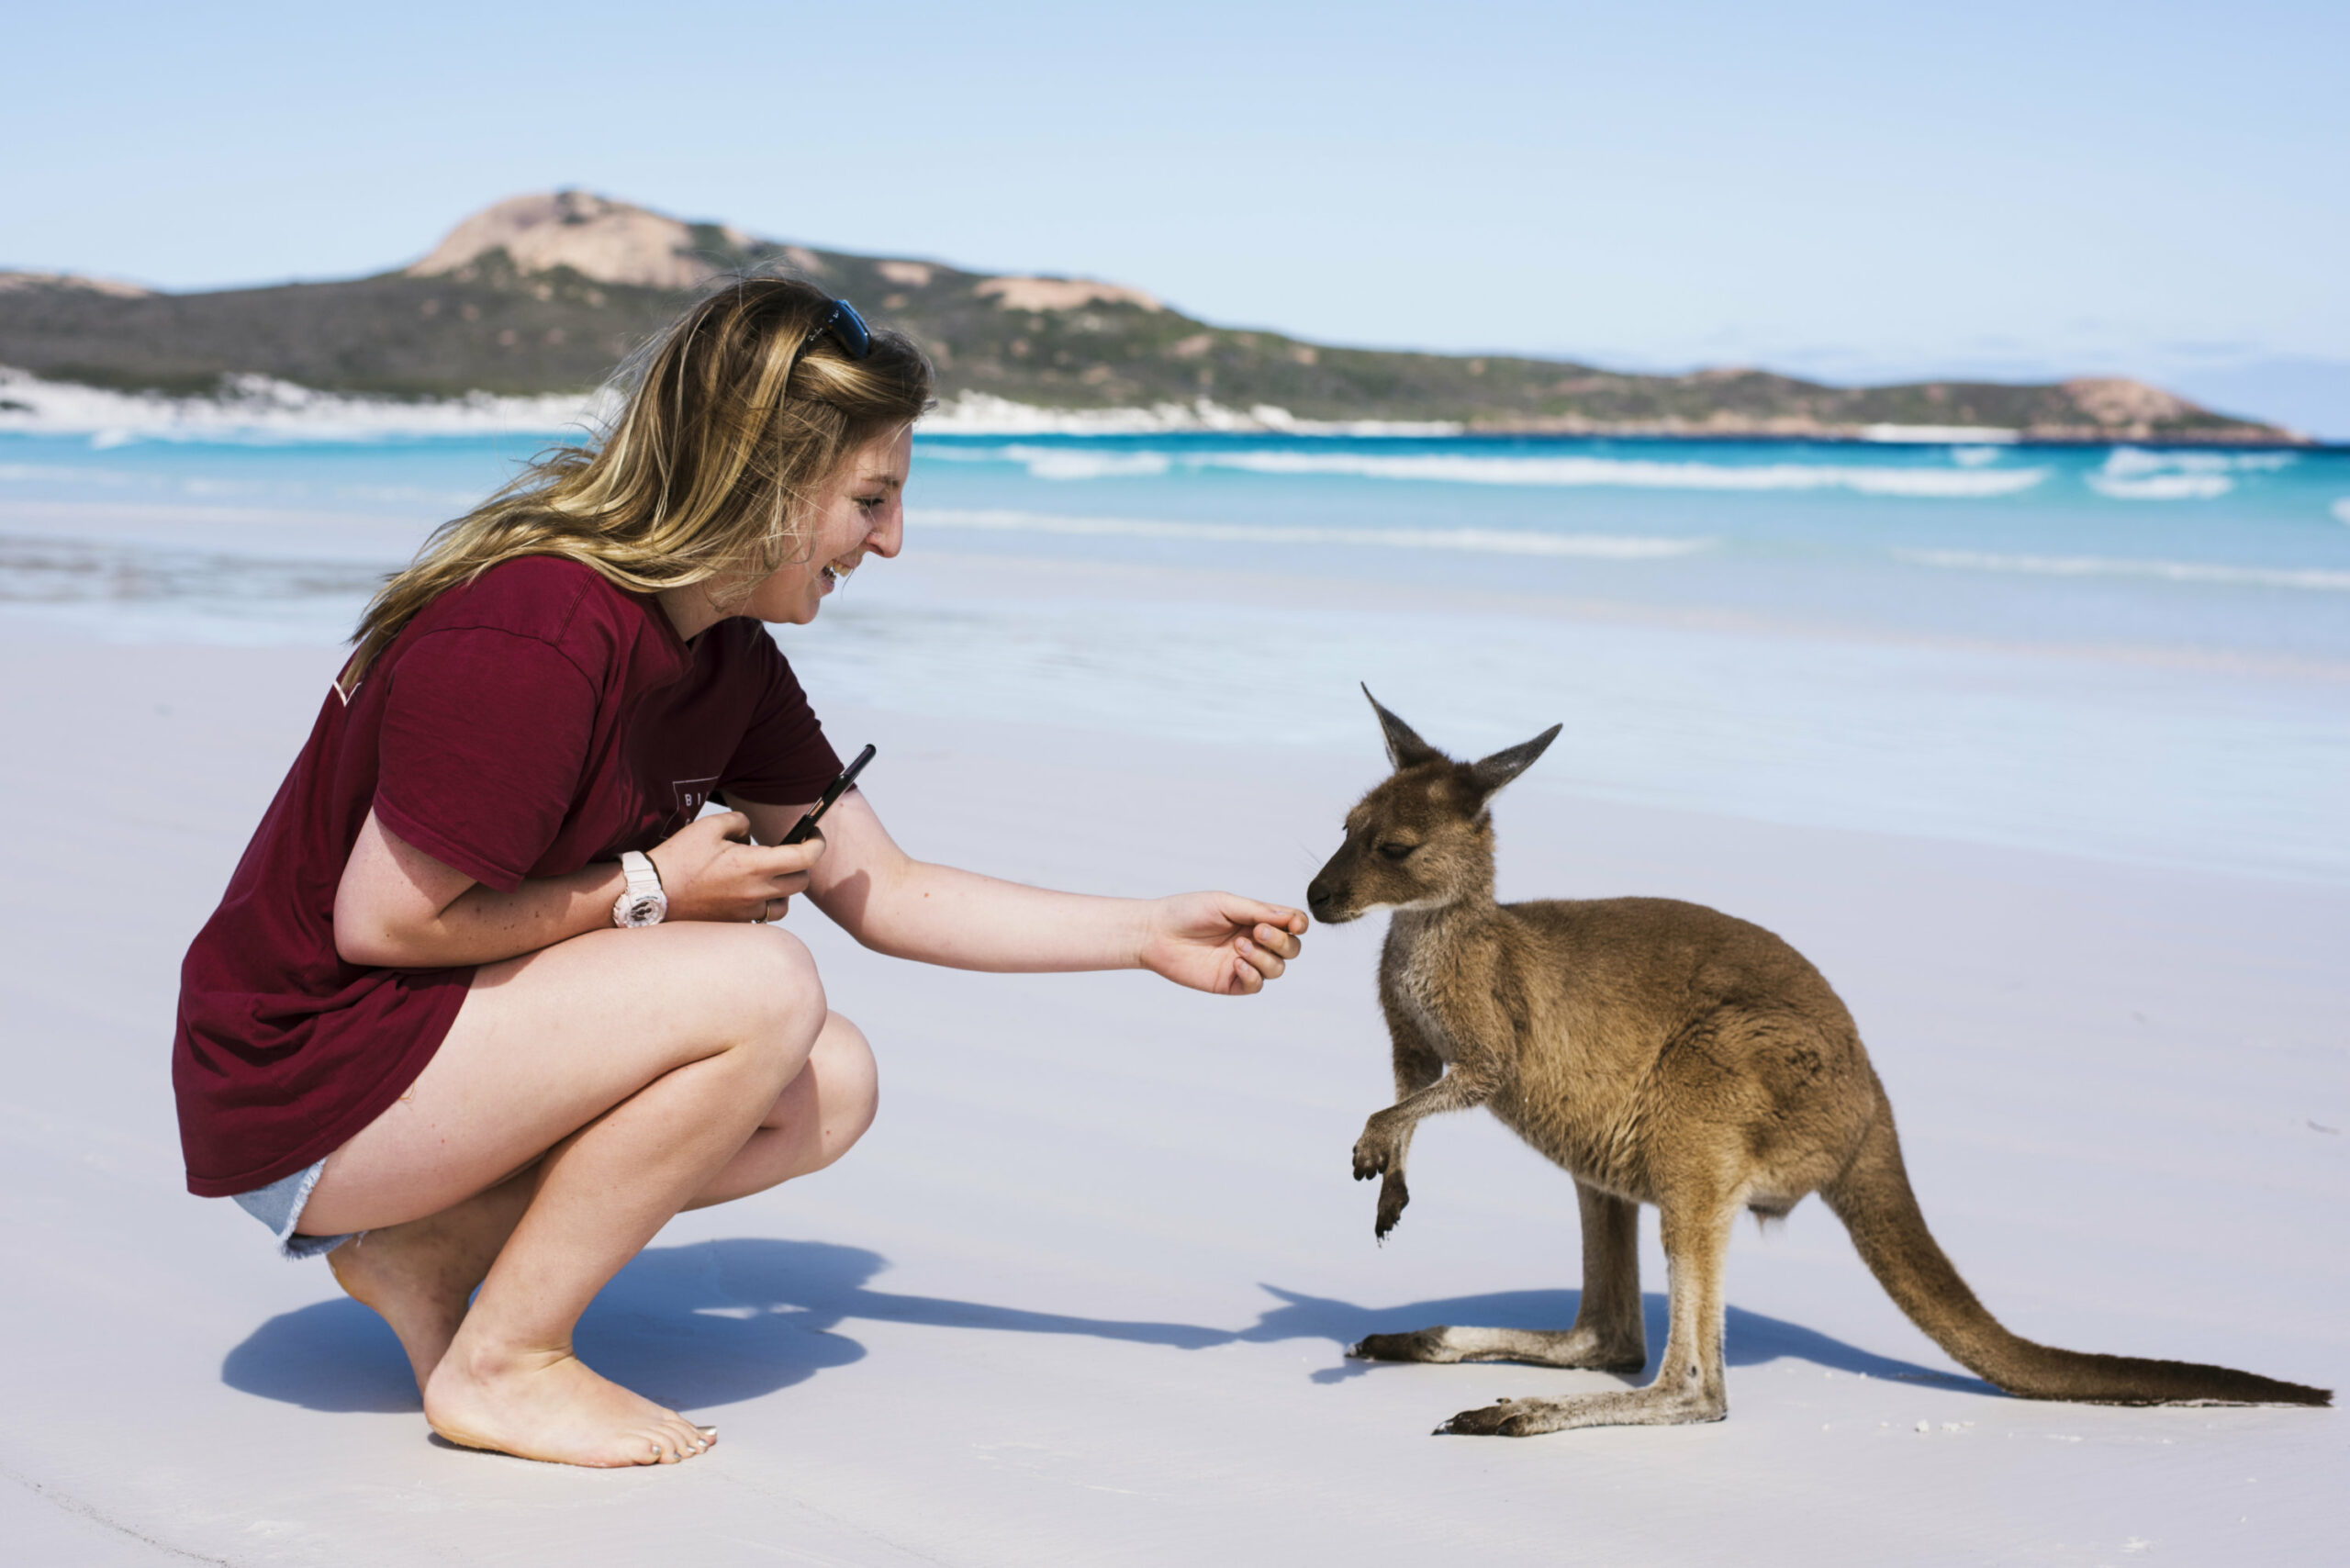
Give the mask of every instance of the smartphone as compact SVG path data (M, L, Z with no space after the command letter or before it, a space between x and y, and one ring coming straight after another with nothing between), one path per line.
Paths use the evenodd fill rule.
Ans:
M861 771L875 756L876 747L869 743L825 790L818 801L778 842L786 846L799 844L810 836L825 812L855 782Z

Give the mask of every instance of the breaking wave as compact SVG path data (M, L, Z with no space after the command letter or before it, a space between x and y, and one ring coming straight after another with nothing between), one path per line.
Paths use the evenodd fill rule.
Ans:
M2084 477L2089 487L2109 498L2136 500L2214 499L2231 493L2235 487L2234 478L2223 474L2201 473L2153 474L2141 477L2118 477L2103 473L2093 473Z
M2214 474L2279 471L2290 465L2298 459L2295 453L2277 451L2227 452L2167 450L2121 446L2109 452L2101 470L2110 476L2125 477L2171 472Z
M1889 466L1773 464L1749 465L1597 457L1485 457L1463 455L1353 455L1270 452L1225 454L1207 459L1212 464L1265 473L1337 475L1458 483L1574 487L1597 487L1732 491L1801 491L1841 488L1865 494L1918 497L1989 497L2017 493L2040 484L2046 473L2039 468L1997 471Z
M2314 568L2277 568L2162 560L2077 555L2054 556L1943 550L1897 550L1896 557L1930 567L2063 577L2114 577L2161 579L2174 582L2292 588L2326 591L2350 591L2350 570Z
M1118 477L1154 477L1169 473L1173 461L1164 453L1094 453L1061 448L1047 449L1014 448L1032 476L1050 480L1081 480Z
M1635 560L1681 557L1710 549L1715 542L1711 538L1553 533L1476 529L1383 529L1165 521L1154 520L1069 516L1013 510L908 510L909 521L917 526L999 532L1026 532L1072 536L1164 539L1212 543L1315 544L1440 551L1511 555Z
M1980 498L2018 494L2042 484L2049 471L2042 467L1992 469L1977 464L1961 467L1777 463L1749 465L1585 456L1507 456L1454 453L1370 454L1276 450L1080 452L1067 448L1015 444L934 452L948 460L1019 462L1035 477L1056 481L1162 476L1171 471L1219 469L1282 476L1360 477L1406 481L1541 487L1617 487L1735 492L1848 491L1869 495L1919 498Z
M2224 453L2155 450L2125 446L2113 449L2098 469L2084 476L2084 482L2098 494L2115 499L2167 501L2219 498L2234 491L2238 475L2280 471L2295 461L2295 454L2280 452Z

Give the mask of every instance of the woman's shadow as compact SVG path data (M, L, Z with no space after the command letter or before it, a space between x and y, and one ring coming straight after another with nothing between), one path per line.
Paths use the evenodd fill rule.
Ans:
M583 1359L624 1384L678 1408L701 1409L757 1397L861 1359L864 1348L839 1329L850 1318L1004 1332L1076 1335L1189 1350L1232 1343L1315 1339L1330 1342L1333 1362L1308 1374L1317 1383L1335 1383L1371 1372L1376 1364L1342 1360L1344 1348L1367 1334L1444 1324L1561 1328L1573 1321L1580 1295L1574 1291L1521 1291L1371 1307L1264 1285L1281 1303L1239 1331L1176 1323L1098 1319L869 1289L888 1260L868 1249L823 1242L735 1238L650 1249L623 1269L582 1317L576 1339ZM323 1411L415 1411L420 1399L398 1345L380 1318L353 1301L335 1298L267 1320L225 1357L222 1381L246 1393ZM1729 1312L1726 1360L1734 1367L1791 1357L1834 1370L1993 1392L1987 1384L1868 1352L1796 1324L1731 1306ZM1646 1297L1648 1341L1654 1351L1664 1340L1665 1298Z
M837 1328L852 1318L1020 1333L1073 1334L1188 1350L1232 1341L1229 1330L1177 1324L1088 1318L867 1289L888 1260L871 1250L830 1243L765 1238L733 1238L649 1249L621 1271L581 1316L575 1341L582 1360L621 1383L677 1408L701 1409L757 1397L862 1358L864 1348ZM417 1410L420 1401L405 1357L388 1327L372 1311L345 1297L305 1306L269 1319L227 1354L222 1381L241 1391L312 1409L339 1412Z

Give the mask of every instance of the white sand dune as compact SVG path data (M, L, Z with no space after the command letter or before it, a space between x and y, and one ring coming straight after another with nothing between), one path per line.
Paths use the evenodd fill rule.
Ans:
M677 1469L595 1474L457 1450L430 1440L392 1338L315 1265L281 1265L251 1219L183 1193L165 1066L177 963L313 715L337 656L330 647L197 650L65 644L0 621L0 797L10 804L0 972L11 1070L0 1082L0 1331L7 1345L0 1536L23 1563L1086 1564L1539 1562L2319 1562L2337 1551L2344 1419L2334 1411L2079 1408L2005 1399L1961 1373L1892 1308L1816 1203L1772 1236L1740 1233L1729 1281L1731 1417L1712 1428L1574 1432L1519 1442L1429 1437L1439 1418L1495 1397L1613 1387L1609 1376L1505 1366L1366 1367L1339 1353L1360 1332L1447 1320L1556 1324L1572 1316L1577 1253L1571 1185L1480 1113L1427 1124L1416 1148L1413 1207L1382 1249L1346 1157L1389 1081L1371 986L1378 924L1315 932L1291 979L1247 1002L1183 994L1143 977L978 978L894 964L857 951L801 906L789 916L883 1056L886 1104L867 1144L819 1179L674 1224L589 1312L580 1339L591 1361L721 1426L713 1454ZM1526 795L1500 803L1504 896L1651 892L1710 902L1771 924L1813 955L1853 1005L1894 1098L1928 1217L1991 1307L2020 1332L2076 1348L2214 1361L2339 1388L2350 1378L2343 1222L2350 1208L2350 1072L2340 950L2350 891ZM1368 722L1358 756L1255 755L832 708L836 735L881 745L868 790L911 847L1022 879L1125 893L1210 883L1297 899L1351 796L1379 772ZM1662 1272L1650 1221L1646 1281L1659 1344Z

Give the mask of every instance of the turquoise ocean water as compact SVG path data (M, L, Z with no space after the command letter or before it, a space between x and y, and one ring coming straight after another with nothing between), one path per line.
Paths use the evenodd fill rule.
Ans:
M1110 437L930 435L919 440L905 565L875 564L785 645L819 700L1236 745L1373 752L1357 681L1460 750L1503 745L1560 720L1568 734L1526 787L1756 816L2295 878L2350 878L2350 453L1187 433ZM159 642L317 642L341 634L371 580L549 438L451 436L355 442L0 433L0 620L33 635Z

